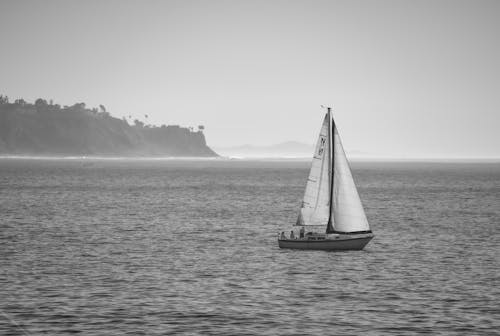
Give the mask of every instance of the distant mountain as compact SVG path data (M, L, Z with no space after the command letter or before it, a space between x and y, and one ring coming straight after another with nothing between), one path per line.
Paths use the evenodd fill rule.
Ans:
M213 157L218 155L206 145L206 141L201 126L198 131L178 126L156 126L146 125L136 119L133 126L124 119L119 119L111 116L103 107L90 109L86 108L84 103L80 103L63 107L57 104L48 103L42 99L37 99L34 104L30 104L21 99L9 104L8 98L0 95L0 155L50 155L73 156L167 156L190 157Z
M246 144L246 145L231 147L214 147L214 150L222 156L241 158L304 158L311 159L314 151L314 145L302 143L294 141L285 142L267 146L259 146ZM361 151L353 150L346 153L349 158L360 159L372 157L370 154Z
M232 147L213 147L221 156L235 157L258 158L311 158L315 146L294 141L289 141L287 142L279 143L274 145L266 146L244 145Z

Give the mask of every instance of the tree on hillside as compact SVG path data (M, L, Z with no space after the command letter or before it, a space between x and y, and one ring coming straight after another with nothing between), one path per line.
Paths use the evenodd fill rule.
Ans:
M47 101L41 98L37 98L35 102L35 106L40 107L44 107L48 105Z
M21 98L22 99L16 99L14 103L17 105L23 106L26 105L26 101L25 100Z
M82 102L83 103L75 103L72 107L76 109L77 110L85 110L86 108L86 104Z
M9 99L8 96L0 95L0 104L7 104L9 103Z

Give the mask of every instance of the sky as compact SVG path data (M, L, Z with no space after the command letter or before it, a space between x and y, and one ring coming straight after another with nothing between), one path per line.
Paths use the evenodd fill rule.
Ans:
M102 104L116 117L131 116L153 124L204 125L208 146L229 147L245 144L264 145L295 141L311 144L316 141L324 114L319 105L333 105L333 115L347 151L361 153L371 157L407 158L500 158L500 1L403 1L313 1L216 1L47 0L43 1L0 0L0 94L32 101L40 97L65 105L84 102L90 107Z

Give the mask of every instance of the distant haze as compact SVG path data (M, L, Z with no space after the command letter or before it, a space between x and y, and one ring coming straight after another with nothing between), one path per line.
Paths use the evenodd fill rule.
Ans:
M284 158L311 159L314 153L315 145L301 143L293 141L289 141L287 142L265 146L259 146L247 144L245 145L230 147L214 147L213 149L220 155L225 157L240 158ZM351 150L346 153L350 159L373 159L378 157L374 154L353 150ZM386 159L391 157L381 157Z
M315 143L323 116L320 104L333 105L335 118L347 151L367 153L381 157L500 157L500 39L500 1L185 1L86 1L48 0L44 1L2 0L0 4L0 94L32 101L39 97L70 105L81 101L92 107L102 104L115 116L136 118L154 124L204 125L208 146L229 148L246 144L265 146L291 141L307 144Z
M229 147L217 147L213 148L219 155L228 157L241 158L312 158L314 149L314 145L305 144L291 141L273 145L265 146L257 146L248 144L239 146Z

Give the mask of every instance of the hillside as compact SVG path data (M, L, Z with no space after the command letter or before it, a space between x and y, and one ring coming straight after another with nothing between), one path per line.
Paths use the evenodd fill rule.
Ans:
M197 131L178 126L156 126L146 125L136 119L134 125L130 125L125 119L119 119L111 116L101 104L99 109L95 108L89 109L82 103L62 107L57 104L53 104L38 98L35 103L31 104L19 99L13 103L9 103L8 98L0 95L0 155L57 155L65 156L69 155L82 156L153 156L210 157L218 155L207 146L202 127Z

